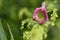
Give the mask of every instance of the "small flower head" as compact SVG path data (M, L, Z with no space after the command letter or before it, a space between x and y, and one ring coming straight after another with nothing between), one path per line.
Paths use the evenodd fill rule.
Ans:
M47 12L45 8L45 2L43 2L42 5L42 7L36 8L33 15L33 19L40 24L42 24L46 22L47 20L48 22L48 17Z

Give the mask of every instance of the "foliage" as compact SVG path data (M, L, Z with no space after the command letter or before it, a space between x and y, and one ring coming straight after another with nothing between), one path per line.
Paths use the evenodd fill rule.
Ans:
M58 0L32 0L34 1L30 0L0 0L0 40L60 40L60 14L58 13L60 13L59 9L60 11L59 7L60 3L59 5L60 1ZM49 19L47 23L46 21L46 23L41 25L36 22L32 19L33 12L35 8L40 7L43 1L47 2L46 3L46 7L48 14Z

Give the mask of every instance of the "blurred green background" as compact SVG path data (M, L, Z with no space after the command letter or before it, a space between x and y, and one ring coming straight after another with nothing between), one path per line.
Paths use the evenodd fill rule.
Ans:
M60 40L60 0L0 0L0 40L25 40L23 39L23 34L26 30L28 30L28 29L23 29L22 31L20 27L21 27L22 23L21 23L23 20L26 20L28 18L30 19L32 18L32 16L35 9L39 7L41 7L42 4L42 2L46 2L46 8L48 12L49 21L52 18L50 17L53 12L55 7L57 10L56 12L54 12L54 15L56 13L56 15L58 15L58 17L55 19L55 21L54 20L52 20L54 22L54 24L50 23L55 26L52 26L50 25L48 26L47 38L42 40ZM26 26L26 24L24 25L25 28L27 28L25 27ZM54 17L55 18L55 16L53 15ZM40 36L41 34L39 34ZM35 30L35 29L32 29ZM28 39L31 40L31 39ZM34 25L36 25L34 24ZM57 13L56 13L57 12ZM31 24L32 25L32 24ZM55 25L54 25L55 24ZM25 30L25 31L24 31ZM26 39L25 39L26 40ZM38 40L38 39L37 39ZM39 39L40 40L40 39Z

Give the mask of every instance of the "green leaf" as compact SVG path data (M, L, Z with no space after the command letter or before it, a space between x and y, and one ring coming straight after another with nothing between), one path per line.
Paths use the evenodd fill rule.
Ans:
M7 36L6 38L5 32L2 25L1 20L0 18L0 40L7 40Z

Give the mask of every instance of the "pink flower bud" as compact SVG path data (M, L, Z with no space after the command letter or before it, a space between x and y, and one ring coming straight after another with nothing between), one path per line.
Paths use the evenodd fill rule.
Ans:
M42 7L36 8L33 14L33 19L40 24L43 24L48 21L48 17L47 12L45 8L45 2L43 2L42 5Z

